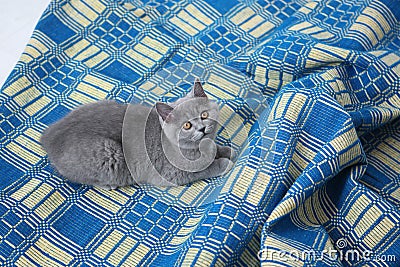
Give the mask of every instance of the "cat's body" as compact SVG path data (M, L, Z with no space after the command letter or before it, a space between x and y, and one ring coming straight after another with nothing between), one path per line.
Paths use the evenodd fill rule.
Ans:
M135 184L150 184L162 186L183 185L201 179L209 178L223 174L231 168L233 164L230 160L234 152L228 147L217 146L217 153L210 165L202 170L193 172L188 169L177 168L164 153L163 146L166 140L173 152L178 142L182 154L191 161L200 158L199 143L203 137L213 139L216 131L216 123L210 118L194 118L195 114L202 110L201 117L205 114L204 108L208 109L207 114L218 116L217 105L206 98L200 82L196 82L191 94L169 105L158 102L157 107L150 107L139 105L130 105L128 115L132 115L138 120L146 120L145 148L151 163L150 165L144 162L143 158L146 152L141 149L134 150L135 147L141 147L128 137L130 132L134 138L137 134L128 130L126 140L122 137L124 120L128 105L117 103L113 101L102 101L81 106L59 121L49 127L42 136L41 142L52 164L62 176L73 182L98 186L108 189ZM128 158L124 158L123 141L133 149ZM202 104L192 104L188 107L182 108L182 104L191 99L201 100ZM180 129L182 120L192 121L189 129ZM154 169L159 175L153 175ZM176 115L171 115L175 111Z

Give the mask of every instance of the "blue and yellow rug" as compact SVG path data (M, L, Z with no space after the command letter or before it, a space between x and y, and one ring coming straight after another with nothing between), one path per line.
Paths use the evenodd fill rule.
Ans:
M400 2L396 0L338 0L316 1L296 0L238 1L185 0L179 1L155 0L150 1L110 0L53 0L41 18L23 54L0 92L0 263L4 266L258 266L400 266L400 21ZM158 98L182 96L185 87L174 87L174 82L191 73L170 72L188 64L205 68L211 61L216 66L207 78L205 90L234 113L222 119L228 128L232 120L246 126L234 132L232 142L241 153L233 170L224 178L202 181L189 186L167 189L132 187L108 191L67 182L53 170L38 140L45 128L81 104L107 98L123 102L154 103ZM258 92L251 97L256 103L256 117L250 110L244 96L250 88ZM158 83L158 77L168 77L168 83ZM226 140L221 133L218 142Z

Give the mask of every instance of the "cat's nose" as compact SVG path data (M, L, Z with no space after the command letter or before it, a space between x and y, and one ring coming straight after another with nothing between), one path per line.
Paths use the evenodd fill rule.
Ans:
M205 133L205 131L206 127L203 127L199 129L200 132Z

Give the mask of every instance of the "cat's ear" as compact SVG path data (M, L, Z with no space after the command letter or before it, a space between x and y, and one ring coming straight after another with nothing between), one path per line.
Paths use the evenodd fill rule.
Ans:
M194 83L193 88L191 93L192 97L206 97L207 99L207 95L205 93L199 78L196 78Z
M159 102L156 103L156 108L157 112L161 118L165 121L172 111L173 109L172 107L165 103Z

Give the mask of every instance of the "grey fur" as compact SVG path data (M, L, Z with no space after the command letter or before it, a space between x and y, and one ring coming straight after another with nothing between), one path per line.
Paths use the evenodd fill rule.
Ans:
M205 138L214 139L217 126L215 122L198 119L205 106L216 119L219 113L217 105L207 98L198 80L196 80L194 87L188 95L171 104L157 103L156 108L139 105L134 105L129 107L130 112L126 113L128 105L117 103L113 101L102 101L81 106L45 130L41 138L41 144L48 154L49 160L62 176L73 182L92 185L108 189L135 184L150 184L162 186L181 185L198 180L222 175L232 168L233 164L231 160L234 155L233 149L227 147L217 146L216 156L212 163L202 171L192 172L179 169L170 163L161 149L161 136L166 137L170 144L175 145L180 144L182 154L190 160L194 160L200 156L199 145L200 141ZM129 139L129 134L124 144L133 148L134 153L126 159L124 158L122 134L125 114L146 120L146 130L145 134L147 154L150 158L153 167L161 176L154 175L145 177L137 174L149 173L150 166L146 165L141 158L146 153L142 150L134 150L141 145L135 143L134 138ZM178 136L178 141L174 140L174 135L182 126L183 121L190 119L193 128L191 134L187 133ZM190 105L190 111L187 107L180 110L182 103L195 98L201 100L198 105ZM199 133L199 129L204 128L205 136ZM126 160L130 160L127 165ZM132 172L133 178L128 166Z

